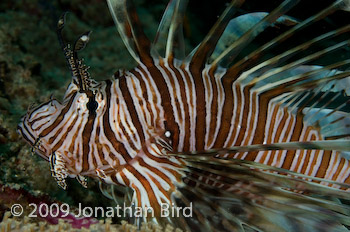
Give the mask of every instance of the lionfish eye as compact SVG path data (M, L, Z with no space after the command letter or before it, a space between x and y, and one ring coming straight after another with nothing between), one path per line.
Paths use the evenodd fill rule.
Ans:
M90 97L89 96L89 100L86 106L90 113L95 113L97 108L98 108L98 104L97 101L96 101L94 96Z

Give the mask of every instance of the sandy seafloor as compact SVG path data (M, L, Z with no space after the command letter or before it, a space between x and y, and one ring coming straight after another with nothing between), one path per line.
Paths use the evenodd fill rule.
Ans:
M48 100L52 95L59 100L63 97L66 88L70 81L70 72L67 67L57 39L55 27L58 17L65 11L71 12L67 15L67 23L63 33L67 42L73 43L78 36L87 31L92 30L89 44L79 55L84 59L86 65L91 66L90 71L91 77L97 80L109 79L117 69L131 69L135 64L125 48L119 36L108 11L105 1L101 0L57 0L53 1L37 0L14 1L6 0L0 2L0 220L9 218L8 212L12 204L21 203L25 209L21 219L30 213L29 201L56 202L67 203L73 207L80 203L84 206L95 207L100 206L104 207L113 206L113 202L102 195L95 180L88 179L88 189L83 188L75 179L67 179L68 189L64 190L59 187L51 175L49 164L36 155L32 155L29 147L16 132L16 128L21 116L25 114L29 106L33 103L37 105ZM189 48L193 48L223 9L226 2L221 0L214 3L205 0L197 4L192 1L185 22L185 35L189 38L186 42ZM147 35L152 37L156 30L167 1L163 0L135 0L136 6ZM42 220L37 218L28 221L37 224ZM122 218L114 218L113 223L119 223Z

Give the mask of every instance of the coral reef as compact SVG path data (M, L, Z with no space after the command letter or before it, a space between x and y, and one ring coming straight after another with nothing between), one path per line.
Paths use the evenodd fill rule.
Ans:
M143 223L139 230L138 230L136 226L129 224L123 220L118 224L112 224L112 219L109 218L98 220L94 218L81 217L77 217L72 213L76 213L77 209L70 207L71 212L67 215L63 215L63 211L56 214L54 210L50 213L58 215L53 217L49 214L45 217L40 217L38 210L41 204L48 205L62 205L62 202L53 201L49 195L36 192L32 194L25 190L18 185L10 187L4 185L0 185L0 200L1 212L0 217L2 220L0 223L0 232L17 231L111 231L141 231L150 232L155 231L159 232L162 231L171 232L173 231L180 232L180 229L174 229L172 226L168 225L164 228L161 227L152 223ZM23 208L23 213L18 216L14 216L12 206L15 204L20 204ZM31 203L38 206L36 213L31 205ZM10 207L12 211L7 211ZM37 215L34 218L33 215Z
M133 232L137 231L144 232L162 232L160 231L169 232L181 232L182 230L178 229L174 229L172 226L168 225L164 228L161 227L152 223L143 223L139 230L133 225L129 224L125 221L122 221L120 225L112 224L110 219L106 219L105 221L101 220L97 223L92 225L87 229L86 228L78 229L73 228L71 224L67 223L60 219L57 225L52 225L45 222L41 222L37 223L31 221L30 217L18 218L10 218L10 212L6 212L3 220L0 224L0 232L10 232L8 231L17 232L27 232L38 231L42 232L46 231L53 232L68 232L87 231L96 232L100 231L113 232Z

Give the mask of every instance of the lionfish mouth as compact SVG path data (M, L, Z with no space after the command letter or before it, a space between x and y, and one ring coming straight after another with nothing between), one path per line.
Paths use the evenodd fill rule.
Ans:
M34 145L36 139L33 134L32 134L27 126L26 124L25 126L25 121L27 117L27 115L25 116L23 116L20 123L17 126L17 133L22 136L25 140L26 141L32 146Z
M45 155L47 152L47 151L42 145L41 147L41 142L39 137L34 135L34 133L30 128L30 126L26 124L27 115L26 115L22 117L21 121L17 126L17 132L31 147L31 153L36 153L41 157L47 161L49 161L49 158Z

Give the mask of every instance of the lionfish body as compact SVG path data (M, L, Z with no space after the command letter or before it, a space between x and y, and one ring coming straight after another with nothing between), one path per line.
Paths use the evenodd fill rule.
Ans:
M112 79L97 83L88 76L87 69L77 57L78 51L85 47L89 34L85 34L71 47L65 44L61 36L65 18L61 18L58 24L58 35L73 76L62 103L52 100L29 111L18 127L20 133L40 156L50 161L53 174L60 186L67 188L64 179L68 176L75 177L85 186L85 176L97 178L106 184L121 185L133 190L131 202L136 206L153 208L155 216L153 220L161 224L170 223L187 230L198 228L210 230L298 231L311 229L343 231L349 223L349 208L341 203L328 199L327 196L349 199L350 167L347 157L349 149L349 113L346 89L349 72L344 70L350 61L343 60L324 66L311 65L316 59L348 46L349 41L345 40L317 52L293 59L295 55L322 41L350 32L350 27L346 26L319 36L270 58L262 56L270 49L286 40L298 31L338 10L345 10L349 7L346 1L337 1L318 14L300 22L284 15L298 1L285 1L271 13L254 13L232 18L243 1L233 1L200 45L185 58L181 25L187 1L170 1L159 28L155 41L151 44L143 33L133 7L127 1L109 0L108 4L119 31L129 51L138 64L132 71L118 71ZM242 59L236 58L259 33L277 24L287 25L291 28ZM159 217L162 203L172 206L194 207L192 217L168 218ZM152 218L144 216L145 221Z

